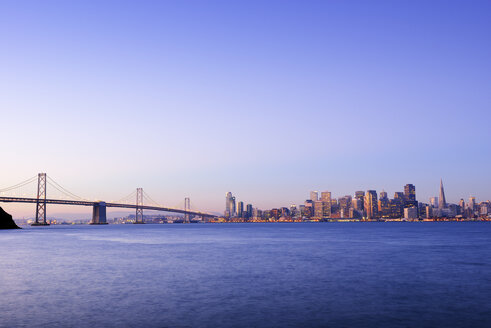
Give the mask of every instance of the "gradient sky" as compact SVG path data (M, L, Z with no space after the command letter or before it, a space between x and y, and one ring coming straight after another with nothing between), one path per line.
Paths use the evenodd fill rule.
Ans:
M222 212L226 191L232 191L239 199L263 209L302 203L311 190L331 190L334 198L366 189L386 190L391 195L408 183L415 184L419 201L438 194L439 180L443 178L448 202L475 195L479 200L491 199L491 1L106 1L1 1L0 6L0 94L2 151L0 188L7 187L43 171L74 193L90 199L117 200L140 186L157 201L174 207L189 195L193 208ZM16 216L33 216L34 206L2 205ZM91 209L64 208L52 211L86 211Z

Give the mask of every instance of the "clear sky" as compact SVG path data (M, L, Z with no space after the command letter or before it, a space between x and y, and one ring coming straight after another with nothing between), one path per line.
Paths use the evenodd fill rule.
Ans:
M71 191L84 197L108 200L121 198L140 186L157 201L174 206L190 196L193 208L223 212L225 193L231 190L238 199L262 208L301 204L311 190L329 190L337 197L368 189L385 190L391 195L408 183L416 184L417 199L424 201L438 193L439 181L443 178L448 201L456 202L473 194L479 200L491 199L491 1L74 1L1 1L0 6L0 29L1 189L44 171ZM16 216L35 214L33 206L6 206Z

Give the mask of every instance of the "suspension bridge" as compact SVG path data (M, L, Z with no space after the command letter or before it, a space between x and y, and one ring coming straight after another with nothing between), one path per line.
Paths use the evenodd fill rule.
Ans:
M46 221L47 204L83 206L89 206L93 207L91 224L107 224L106 208L116 208L135 209L135 224L144 224L143 210L148 210L184 214L185 221L189 222L191 216L198 216L204 219L214 217L215 215L201 211L191 210L191 205L190 200L187 196L184 201L184 208L170 207L160 205L151 198L142 188L138 188L130 194L115 202L95 201L82 198L71 192L51 178L45 173L39 173L38 175L12 186L0 190L0 202L9 203L32 203L36 204L36 214L33 226L45 226L50 224ZM37 181L37 197L31 197L11 195L4 196L5 193L15 193L15 191L33 184ZM55 198L47 198L47 186L51 187L59 193L61 197Z

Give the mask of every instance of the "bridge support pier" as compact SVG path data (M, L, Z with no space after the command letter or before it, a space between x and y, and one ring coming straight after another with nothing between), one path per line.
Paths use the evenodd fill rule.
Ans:
M90 224L93 225L99 225L108 224L106 218L106 203L104 202L100 202L98 203L94 203L93 208L93 215L92 220Z

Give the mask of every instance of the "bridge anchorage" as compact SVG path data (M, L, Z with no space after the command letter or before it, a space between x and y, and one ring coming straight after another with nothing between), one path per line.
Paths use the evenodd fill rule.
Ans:
M48 226L49 224L46 218L47 210L47 204L69 205L82 206L89 206L93 207L91 225L101 225L108 224L107 219L107 207L113 207L136 210L135 224L144 224L143 210L148 210L184 214L184 222L190 222L191 215L200 217L204 220L215 215L191 209L190 198L185 199L184 209L164 206L160 205L144 192L142 188L138 188L129 195L119 201L115 202L96 201L84 199L74 194L66 189L44 173L39 173L38 175L20 183L0 190L0 194L7 192L11 192L25 186L31 186L37 179L37 197L24 197L6 196L0 195L0 202L11 203L32 203L36 204L36 212L35 221L31 226ZM47 198L47 184L63 194L62 199ZM154 205L144 205L144 199L148 202ZM136 204L131 199L136 194Z

